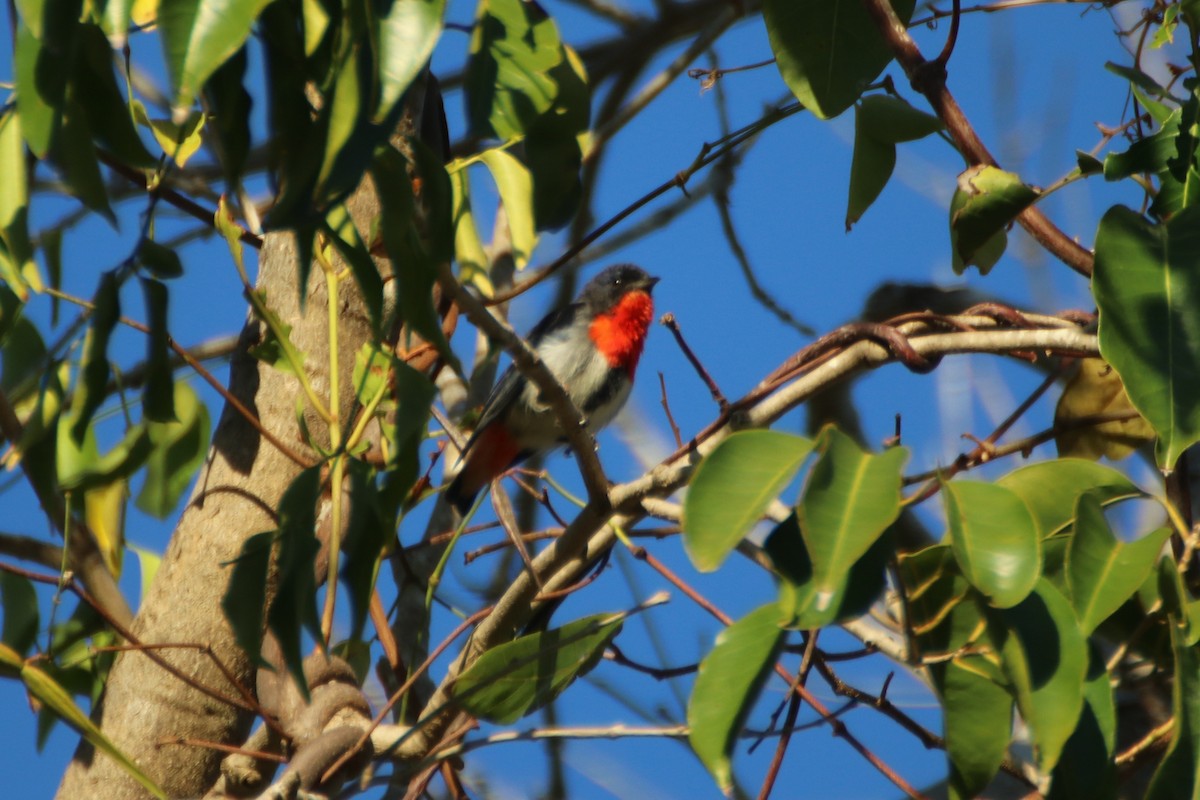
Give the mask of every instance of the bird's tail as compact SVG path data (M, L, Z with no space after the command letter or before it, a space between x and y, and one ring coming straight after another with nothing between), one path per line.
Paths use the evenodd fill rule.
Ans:
M529 455L529 451L521 451L516 441L503 426L498 424L488 426L477 433L464 456L462 468L445 490L445 498L463 515L469 511L478 493L506 470Z

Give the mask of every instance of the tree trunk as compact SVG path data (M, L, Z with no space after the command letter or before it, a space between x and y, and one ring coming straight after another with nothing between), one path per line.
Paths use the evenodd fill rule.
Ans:
M234 561L248 536L277 527L274 513L283 493L302 468L260 436L236 410L227 406L217 427L208 460L173 536L156 578L137 615L133 630L142 643L185 643L206 645L243 685L253 687L253 665L237 645L220 606ZM107 736L172 797L200 797L215 780L224 754L212 748L161 743L181 738L236 744L244 740L251 722L250 714L192 689L139 652L123 652L114 663L104 695L93 716ZM258 287L266 292L267 303L291 329L291 339L305 355L309 377L319 397L328 395L328 297L322 271L314 265L303 312L300 308L297 287L297 249L291 233L268 234L260 256ZM247 348L261 341L264 327L253 317L246 324L231 367L230 392L257 415L263 426L292 448L315 459L315 454L300 440L295 411L298 380L247 355ZM64 776L57 796L63 800L124 800L148 795L121 767L83 742ZM353 281L339 284L340 408L352 408L353 388L349 379L356 351L371 336L368 319ZM160 654L196 680L231 697L238 694L209 657L192 649L168 649ZM364 184L350 201L351 212L364 238L378 206L373 190ZM324 431L323 423L308 426L317 437Z

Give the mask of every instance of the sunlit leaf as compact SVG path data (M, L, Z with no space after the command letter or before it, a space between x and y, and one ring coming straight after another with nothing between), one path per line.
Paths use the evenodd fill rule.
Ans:
M731 755L734 745L766 679L783 639L783 632L779 626L780 610L772 603L751 612L720 633L714 647L701 663L688 705L689 741L701 761L713 776L722 792L728 794L732 787Z
M947 519L949 539L956 558L968 580L997 607L1006 608L1021 602L1030 592L1038 580L1041 568L1041 556L1037 529L1026 505L1016 494L1001 485L955 480L942 483L942 494Z
M591 670L603 657L604 650L621 629L625 614L599 614L568 623L562 627L523 636L490 649L456 680L453 686L454 701L473 715L500 724L511 724L555 699L577 678Z
M453 215L455 235L455 260L459 268L459 280L465 285L473 285L485 296L490 296L494 290L489 275L489 259L484 249L472 211L470 192L470 184L467 170L464 166L450 173L453 192Z
M84 492L84 512L88 530L92 535L108 570L115 577L120 577L125 546L125 512L128 496L128 481L124 478L119 478L111 482L93 487Z
M185 115L179 122L167 119L150 118L140 102L135 101L132 105L136 121L150 130L164 153L182 168L199 149L202 143L202 133L205 123L205 115L197 110Z
M1098 499L1090 494L1083 494L1078 501L1073 536L1067 550L1067 576L1073 602L1083 633L1089 634L1133 594L1149 575L1170 533L1169 529L1161 528L1135 541L1122 543L1111 532Z
M489 149L479 156L491 173L496 183L508 222L513 258L517 269L522 269L528 262L537 243L533 213L532 180L529 170L515 157L502 149Z
M970 168L959 175L955 195L952 201L950 223L954 268L960 274L968 264L976 264L984 275L996 261L992 259L995 237L1003 232L1025 208L1029 207L1039 195L1037 190L1021 182L1020 177L992 166L983 165Z
M156 576L162 560L162 554L128 543L127 548L134 553L138 560L140 576L140 599L144 601Z
M387 13L376 18L379 53L380 96L374 119L378 123L388 117L392 109L429 59L442 30L442 20L445 10L445 0L392 0L386 5Z
M0 173L6 177L0 184L0 235L6 254L0 254L0 275L21 301L28 300L29 290L40 291L44 288L33 255L33 248L28 236L28 177L24 142L21 131L21 122L16 106L11 106L0 118Z
M175 92L173 108L177 119L186 115L205 83L215 70L238 50L246 40L259 14L270 0L251 0L245 3L234 0L159 0L158 22L164 50L164 56Z
M1077 500L1084 492L1090 492L1105 506L1122 500L1145 496L1143 492L1123 474L1109 467L1081 459L1062 458L1038 463L1019 468L998 479L997 484L1015 492L1026 504L1032 515L1041 540L1061 530L1073 520Z
M1098 337L1102 356L1117 370L1132 402L1159 434L1156 457L1161 468L1171 470L1186 447L1200 440L1200 374L1193 366L1200 361L1200 317L1194 311L1200 304L1200 208L1184 208L1166 223L1152 224L1127 207L1116 206L1103 215L1097 234L1093 290L1100 313Z
M760 519L770 503L792 479L813 448L812 440L767 430L735 432L718 445L697 468L684 504L683 523L685 548L694 565L702 571L711 571L719 567L729 553Z
M148 792L154 796L166 800L167 796L136 764L110 741L77 705L66 690L45 672L37 667L28 664L21 667L21 678L30 693L67 723L97 750L113 760Z

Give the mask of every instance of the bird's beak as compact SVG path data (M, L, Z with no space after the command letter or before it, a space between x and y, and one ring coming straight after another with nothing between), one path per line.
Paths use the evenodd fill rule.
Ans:
M640 288L648 293L650 293L660 280L660 277L649 277L642 281L639 287Z

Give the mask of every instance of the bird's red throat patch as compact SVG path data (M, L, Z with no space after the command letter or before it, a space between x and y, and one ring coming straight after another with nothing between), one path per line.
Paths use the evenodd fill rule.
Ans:
M643 291L632 291L625 295L609 312L597 315L589 327L589 336L611 367L626 369L632 377L643 349L647 332L653 316L653 301L649 294Z

